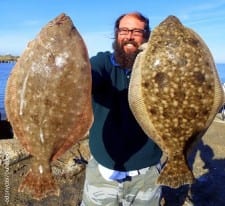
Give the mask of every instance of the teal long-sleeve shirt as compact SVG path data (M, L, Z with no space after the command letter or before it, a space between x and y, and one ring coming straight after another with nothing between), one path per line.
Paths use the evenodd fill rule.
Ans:
M114 60L113 55L109 52L101 52L90 59L92 70L92 96L93 100L94 122L90 131L89 142L91 153L98 162L104 166L113 170L126 171L141 169L158 163L162 153L158 146L144 133L136 121L129 107L128 100L129 70L120 67Z

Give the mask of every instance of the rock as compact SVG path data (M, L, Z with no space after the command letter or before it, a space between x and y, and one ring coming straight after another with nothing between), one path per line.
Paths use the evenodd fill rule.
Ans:
M87 161L90 155L88 144L88 138L87 138L76 144L57 160L52 162L52 168L53 174L60 188L60 197L50 196L40 201L35 200L30 196L26 194L22 193L18 193L18 188L21 181L23 177L27 172L29 168L29 165L32 160L32 156L27 153L22 147L16 139L6 140L0 140L0 179L4 181L0 181L0 193L3 194L4 198L0 198L0 205L21 206L29 205L34 206L39 206L46 205L51 206L72 205L74 206L79 205L82 195L83 184L85 171L85 161ZM78 160L83 160L84 164L78 164L82 162Z
M8 162L9 160L9 165L11 165L20 161L24 159L29 157L29 153L22 147L18 140L14 138L15 139L4 140L0 140L0 165L2 165L3 164L5 159L7 159Z

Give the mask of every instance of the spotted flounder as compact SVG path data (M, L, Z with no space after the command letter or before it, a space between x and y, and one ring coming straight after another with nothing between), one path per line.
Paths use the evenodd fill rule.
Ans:
M87 50L84 42L69 16L65 14L60 14L43 28L34 40L30 42L13 69L9 77L6 88L5 105L8 119L12 125L15 135L29 153L33 155L33 162L29 171L23 180L19 187L19 191L29 193L36 199L41 199L49 195L59 195L59 189L52 175L51 171L50 162L58 158L74 144L88 133L93 120L91 101L91 69Z
M169 16L154 29L148 42L146 43L145 48L137 57L134 64L131 77L128 96L130 107L136 119L147 135L157 143L167 157L167 160L157 181L158 184L164 185L175 188L185 184L191 184L194 180L194 176L187 163L186 156L187 151L204 133L212 122L223 102L224 95L215 66L213 58L208 48L200 36L190 29L182 25L178 18L174 16Z

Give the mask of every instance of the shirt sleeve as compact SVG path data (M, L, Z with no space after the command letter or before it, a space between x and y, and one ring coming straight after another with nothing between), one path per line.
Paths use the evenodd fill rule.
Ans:
M93 94L98 91L102 89L104 89L104 85L106 84L108 80L107 75L108 77L107 70L107 63L109 56L105 54L107 53L100 52L95 56L93 56L90 60L92 72L92 94Z

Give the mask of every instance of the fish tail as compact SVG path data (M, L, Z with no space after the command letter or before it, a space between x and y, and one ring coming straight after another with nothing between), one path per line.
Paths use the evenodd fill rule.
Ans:
M54 179L50 171L46 172L41 174L30 169L24 178L20 185L18 190L19 192L23 192L31 195L31 197L35 199L40 200L50 195L54 195L59 196L59 192L60 192L59 188Z
M172 159L167 161L158 178L157 181L158 184L167 186L173 188L177 188L183 185L188 184L192 184L194 180L194 176L192 172L187 165L184 158L175 158L177 159Z

